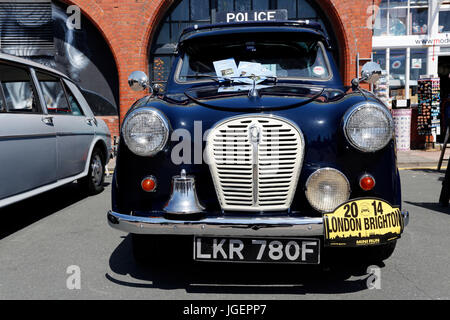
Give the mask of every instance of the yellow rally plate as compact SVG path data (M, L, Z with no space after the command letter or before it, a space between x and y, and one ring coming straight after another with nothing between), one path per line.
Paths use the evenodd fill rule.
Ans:
M330 213L324 214L324 219L325 245L332 246L362 246L382 244L400 237L404 227L404 221L400 209L392 206L384 200L372 198L361 198L349 201L339 206L334 212Z

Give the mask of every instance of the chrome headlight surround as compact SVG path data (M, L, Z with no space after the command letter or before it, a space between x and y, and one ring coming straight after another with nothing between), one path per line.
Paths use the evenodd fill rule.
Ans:
M394 134L394 125L392 116L386 107L374 102L366 102L368 101L356 105L345 113L344 118L344 133L348 142L357 149L364 152L375 152L384 148L391 140ZM363 138L365 134L367 138ZM378 123L374 122L376 119Z
M318 211L324 213L332 212L341 204L349 199L351 193L350 184L346 176L340 171L336 169L328 167L321 168L313 172L308 178L305 185L306 189L305 194L308 201L313 208ZM326 199L330 197L330 193L334 191L341 198L331 199L331 203L327 203ZM334 178L336 182L334 186L330 183L326 184L324 180ZM333 190L334 187L337 190Z
M127 146L133 153L139 156L152 156L163 150L167 143L169 136L170 127L167 119L163 113L154 108L144 107L135 110L128 114L122 126L122 135Z

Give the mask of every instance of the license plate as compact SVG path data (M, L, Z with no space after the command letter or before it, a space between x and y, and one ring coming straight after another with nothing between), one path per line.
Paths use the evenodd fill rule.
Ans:
M393 207L388 203L382 199L370 198L362 198L349 201L339 206L333 213L324 214L325 246L365 246L382 244L399 238L404 228L404 224L403 217L399 208Z
M231 262L274 263L289 263L320 264L320 243L319 239L280 238L275 239L259 238L234 238L212 237L194 237L194 260L201 261Z

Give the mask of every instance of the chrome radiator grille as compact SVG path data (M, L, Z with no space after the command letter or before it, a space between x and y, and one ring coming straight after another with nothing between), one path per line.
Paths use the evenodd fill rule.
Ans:
M214 127L208 136L207 145L207 157L219 201L223 210L238 211L281 211L289 208L295 193L304 153L304 141L302 133L294 124L283 118L259 115L253 115L234 118L223 121Z

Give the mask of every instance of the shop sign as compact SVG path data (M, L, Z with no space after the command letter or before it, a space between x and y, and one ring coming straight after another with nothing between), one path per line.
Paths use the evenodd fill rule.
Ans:
M418 47L433 47L437 46L450 47L450 33L442 33L435 36L421 35L397 36L377 36L372 38L372 48L395 48Z
M285 9L281 9L277 10L272 10L250 11L228 12L218 12L215 19L217 23L231 23L236 22L259 21L272 21L283 20L283 21L288 19L287 10Z

